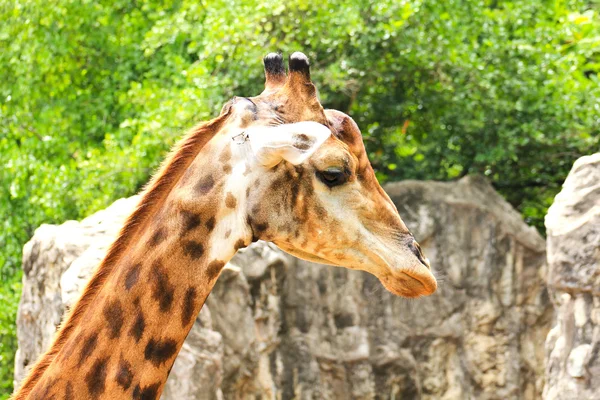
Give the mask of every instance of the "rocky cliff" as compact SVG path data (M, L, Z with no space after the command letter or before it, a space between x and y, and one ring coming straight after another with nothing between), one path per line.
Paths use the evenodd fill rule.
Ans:
M431 297L411 301L388 294L375 277L361 272L313 264L296 259L261 241L239 253L225 268L176 361L164 393L163 399L214 399L263 398L292 399L539 399L544 385L544 341L551 324L552 309L545 286L545 242L482 178L466 178L452 183L406 181L385 187L432 263L441 284L438 292ZM24 284L18 319L19 348L16 364L16 382L49 342L63 311L72 304L136 201L136 197L115 202L111 207L78 223L71 221L59 226L42 225L24 249Z
M600 152L590 156L580 158L574 165L563 186L562 190L555 200L546 217L546 222L548 241L548 260L549 268L548 283L556 311L556 322L548 336L546 344L546 366L547 382L543 396L547 400L585 400L600 399L600 194Z

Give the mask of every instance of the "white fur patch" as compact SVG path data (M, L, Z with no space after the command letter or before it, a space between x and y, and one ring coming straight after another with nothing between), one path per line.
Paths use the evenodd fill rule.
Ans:
M248 136L253 153L261 164L268 167L278 164L281 160L285 160L295 165L300 164L310 157L331 135L331 131L323 125L312 121L306 121L290 124L285 124L272 127L254 127L250 128L245 132Z

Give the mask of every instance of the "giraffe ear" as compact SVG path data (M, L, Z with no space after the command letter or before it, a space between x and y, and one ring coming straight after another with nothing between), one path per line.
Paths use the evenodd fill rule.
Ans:
M323 125L312 121L307 121L290 124L285 124L272 127L254 127L247 130L248 138L250 142L253 153L261 164L269 168L274 166L283 160L285 160L295 165L301 164L308 158L322 145L325 140L331 136L331 131Z

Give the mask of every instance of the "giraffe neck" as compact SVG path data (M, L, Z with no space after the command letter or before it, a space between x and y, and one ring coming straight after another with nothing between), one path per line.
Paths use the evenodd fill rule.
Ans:
M232 167L229 163L228 146L219 149L219 162L215 163L214 157L197 157L161 207L144 226L110 273L94 300L87 308L83 317L54 359L32 392L32 398L48 398L54 394L64 398L154 399L159 397L172 365L196 317L215 283L222 268L238 249L249 244L252 238L245 219L244 202L246 189L236 180L231 185L229 175L241 174L244 165Z

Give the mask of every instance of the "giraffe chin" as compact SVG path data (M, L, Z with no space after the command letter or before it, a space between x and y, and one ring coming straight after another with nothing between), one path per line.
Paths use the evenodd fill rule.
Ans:
M404 271L401 271L394 274L387 274L384 276L378 276L378 277L385 288L390 292L395 295L407 298L417 298L432 295L437 289L437 283L432 273L426 272L419 274L414 273L410 274Z

